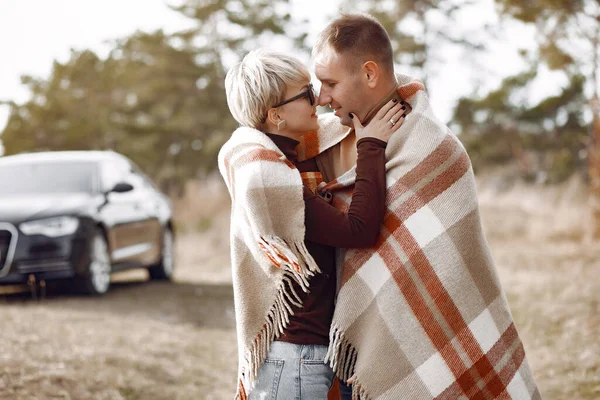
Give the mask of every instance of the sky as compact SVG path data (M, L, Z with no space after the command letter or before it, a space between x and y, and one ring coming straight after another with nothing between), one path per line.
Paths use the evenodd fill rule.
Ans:
M0 100L11 100L21 103L28 99L28 92L20 83L20 76L25 74L43 78L48 78L54 59L64 63L69 59L70 49L92 49L101 56L106 55L110 46L109 41L129 35L137 30L150 31L158 29L173 32L190 26L191 21L169 9L166 0L12 0L0 0ZM465 54L444 49L439 52L447 58L442 67L437 69L429 81L433 108L443 122L450 119L452 106L459 96L469 94L483 84L488 88L498 85L502 77L519 71L524 66L517 58L517 49L533 37L533 31L516 26L510 29L512 38L494 43L491 49L483 58L483 67L487 77L484 83L474 81L472 75L464 65ZM326 24L328 16L335 14L340 1L304 0L292 0L292 14L296 17L310 19L307 26L309 43ZM492 0L479 0L477 7L459 14L456 23L457 27L477 31L486 22L495 22L492 7ZM0 105L0 132L4 129L8 115L8 107ZM540 95L549 88L541 84ZM168 0L172 4L179 0Z
M80 49L92 48L101 54L110 48L106 41L125 36L139 30L151 31L156 29L163 28L168 31L174 31L189 24L187 20L168 9L163 0L51 0L21 0L17 1L4 0L0 2L0 100L13 100L19 103L28 100L28 92L20 83L20 76L25 74L48 78L54 59L63 62L68 61L71 48ZM4 128L8 114L8 107L0 107L0 131Z

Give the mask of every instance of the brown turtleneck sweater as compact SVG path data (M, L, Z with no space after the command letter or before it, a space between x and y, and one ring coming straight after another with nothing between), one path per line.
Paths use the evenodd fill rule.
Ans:
M357 142L357 176L351 204L347 213L338 210L308 188L304 186L305 214L305 224L306 228L305 241L307 248L322 272L310 278L310 293L304 293L297 284L295 288L303 303L303 308L293 307L294 315L290 316L290 323L282 336L277 340L298 344L307 344L328 345L330 325L333 317L336 287L335 247L350 248L370 247L374 244L379 233L385 210L386 181L385 176L385 151L386 143L376 138L363 138ZM314 159L298 163L296 149L297 141L287 137L266 133L300 172L317 172L318 168Z

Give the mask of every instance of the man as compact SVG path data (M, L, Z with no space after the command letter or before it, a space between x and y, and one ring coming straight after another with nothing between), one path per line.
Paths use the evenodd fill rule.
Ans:
M346 15L332 22L320 35L317 43L313 50L315 62L315 74L322 84L318 102L320 106L330 105L342 125L353 127L349 113L354 112L366 125L375 113L388 101L393 98L401 99L397 90L398 86L394 72L394 63L392 47L386 31L378 22L368 16L358 15ZM356 164L355 138L353 133L344 141L339 161L335 163L336 178ZM369 51L357 51L357 49L369 49Z
M386 150L387 206L386 215L376 247L364 250L349 249L341 253L337 300L327 358L340 380L352 383L352 398L374 399L495 398L536 399L540 397L498 279L481 226L473 174L469 158L459 141L433 114L422 84L407 76L394 74L392 47L387 33L378 21L367 15L343 15L330 23L320 35L313 51L316 77L323 83L318 102L334 109L334 114L321 117L321 131L305 137L298 149L301 158L315 158L327 184L320 190L334 192L334 205L346 210L356 179L356 139L350 126L353 113L366 125L383 104L393 98L405 101L412 109L401 128L391 137ZM342 398L351 398L346 387Z

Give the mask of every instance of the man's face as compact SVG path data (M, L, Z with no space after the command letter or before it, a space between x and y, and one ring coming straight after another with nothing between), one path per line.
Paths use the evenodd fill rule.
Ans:
M344 57L350 56L338 55L331 47L327 46L315 57L315 74L322 84L318 100L319 106L324 106L329 104L343 125L352 126L352 124L349 114L351 112L357 115L362 121L370 108L366 101L366 83L361 78L360 70L353 72L345 62Z

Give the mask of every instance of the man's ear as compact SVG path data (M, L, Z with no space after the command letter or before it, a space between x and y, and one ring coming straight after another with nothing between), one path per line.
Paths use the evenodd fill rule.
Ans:
M367 85L371 88L376 88L381 72L378 65L373 61L367 61L362 65L362 70L363 76L366 81Z

